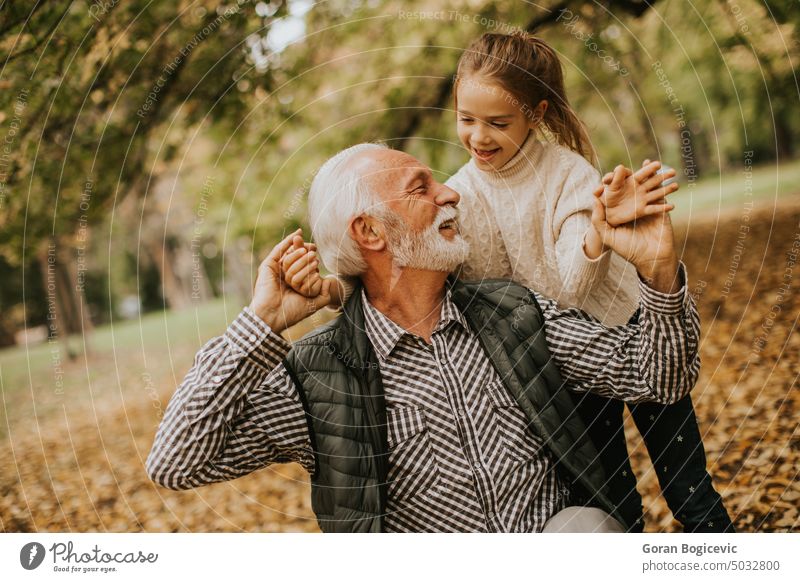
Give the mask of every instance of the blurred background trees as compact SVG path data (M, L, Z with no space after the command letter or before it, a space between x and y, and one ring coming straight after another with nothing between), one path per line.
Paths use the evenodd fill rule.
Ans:
M47 336L84 332L113 318L164 308L182 309L222 294L241 305L247 302L254 264L283 232L305 223L304 195L316 168L331 154L358 141L381 140L419 156L444 180L468 159L455 137L451 87L457 59L470 40L487 31L531 30L552 43L562 57L571 101L589 127L603 169L656 157L684 171L686 203L690 203L693 183L743 171L747 155L758 165L786 161L797 155L799 14L793 2L748 0L547 2L460 0L334 0L316 3L306 0L49 1L34 4L10 0L0 3L0 271L0 346L20 340L19 330L47 325Z

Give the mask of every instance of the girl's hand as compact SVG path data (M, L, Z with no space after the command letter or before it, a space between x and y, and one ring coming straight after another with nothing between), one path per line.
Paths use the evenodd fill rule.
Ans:
M306 297L313 298L321 293L323 280L319 272L319 262L316 252L316 245L304 242L301 236L297 235L292 238L292 244L283 255L280 260L281 274L285 284L296 292Z
M607 174L603 177L602 193L599 197L606 209L606 222L612 226L619 226L647 216L651 216L671 211L675 206L668 203L665 198L669 194L674 193L679 187L676 182L664 186L663 182L674 177L676 173L673 168L661 173L657 173L661 166L661 162L645 160L641 169L634 173L623 165L617 166L614 171Z
M319 262L315 243L305 243L301 236L294 236L291 247L285 252L280 261L282 277L285 284L296 292L309 298L315 298L322 294L331 296L330 305L336 307L341 305L344 293L338 280L332 276L322 278L319 269Z

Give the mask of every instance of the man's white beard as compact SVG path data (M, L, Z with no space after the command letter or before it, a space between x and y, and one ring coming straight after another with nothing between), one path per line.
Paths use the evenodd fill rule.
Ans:
M467 259L470 246L458 231L452 240L446 239L438 229L446 220L457 219L459 212L452 206L441 207L432 225L420 233L413 232L398 215L388 209L381 218L386 228L388 246L397 267L446 272L451 272Z

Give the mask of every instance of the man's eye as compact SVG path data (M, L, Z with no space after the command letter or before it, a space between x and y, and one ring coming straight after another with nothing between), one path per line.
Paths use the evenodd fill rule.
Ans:
M470 118L465 118L463 117L458 120L462 122L468 123L474 121Z

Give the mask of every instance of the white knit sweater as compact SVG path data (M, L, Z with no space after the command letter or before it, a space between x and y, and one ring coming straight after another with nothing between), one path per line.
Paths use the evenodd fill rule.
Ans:
M578 307L597 318L607 326L621 325L627 322L638 304L638 278L635 267L610 250L592 261L583 252L583 237L591 223L594 189L600 182L599 172L581 156L562 146L538 141L532 131L518 153L496 172L479 170L472 159L445 183L461 195L460 212L461 233L470 244L470 254L459 275L465 279L510 278L548 297L555 298L562 307Z

